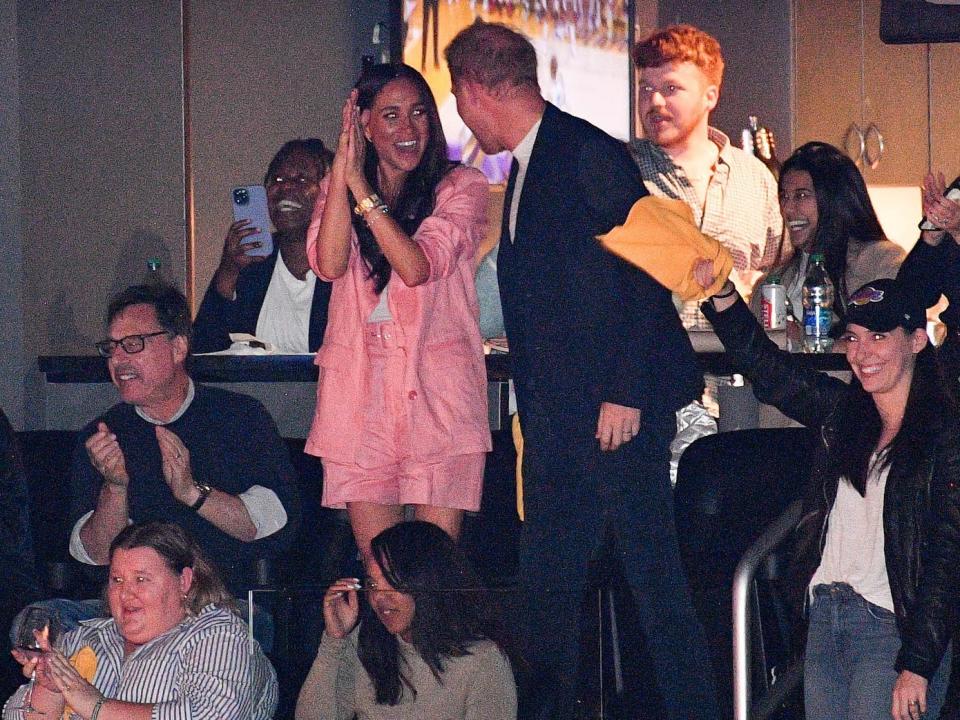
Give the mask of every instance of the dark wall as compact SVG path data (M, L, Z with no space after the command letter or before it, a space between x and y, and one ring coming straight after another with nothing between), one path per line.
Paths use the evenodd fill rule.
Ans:
M726 67L720 102L711 118L711 123L729 135L739 147L741 129L746 127L748 114L758 115L762 123L774 131L781 160L787 156L792 145L791 128L791 83L792 69L790 0L719 0L695 2L680 0L662 0L659 4L659 21L661 26L681 22L695 25L715 36L723 48Z

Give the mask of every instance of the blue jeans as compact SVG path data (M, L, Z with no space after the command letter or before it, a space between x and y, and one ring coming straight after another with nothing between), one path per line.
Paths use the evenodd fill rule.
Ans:
M866 600L845 583L815 586L810 611L804 674L804 695L807 720L888 720L891 716L892 692L897 676L894 666L901 644L895 614ZM936 718L943 704L950 671L950 651L949 647L939 668L928 685L926 718Z
M101 599L72 600L59 598L35 602L24 608L14 619L10 629L11 645L15 644L17 630L24 615L29 607L40 606L51 610L59 618L62 635L77 628L80 622L109 616L109 610ZM259 606L254 604L254 636L266 654L272 651L274 632L274 627L272 615ZM236 598L236 604L243 620L247 622L247 598Z

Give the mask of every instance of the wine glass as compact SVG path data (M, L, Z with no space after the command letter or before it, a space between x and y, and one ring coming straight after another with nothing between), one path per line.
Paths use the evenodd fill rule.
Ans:
M42 606L31 606L26 611L17 629L14 649L19 651L31 659L40 657L43 651L36 635L44 635L52 648L60 630L59 618L55 612ZM32 706L32 698L36 675L34 668L22 705L18 708L25 713L45 714Z

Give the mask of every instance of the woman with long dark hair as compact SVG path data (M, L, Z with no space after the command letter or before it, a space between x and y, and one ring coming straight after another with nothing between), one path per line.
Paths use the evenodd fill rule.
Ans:
M511 720L516 717L516 688L507 652L510 647L489 597L461 550L445 532L429 522L411 521L392 526L374 538L364 589L369 593L360 628L359 581L354 578L344 578L331 585L324 598L325 629L318 654L298 698L296 720L363 718L450 718L454 720Z
M358 546L368 562L370 538L401 519L404 505L415 505L416 517L436 523L457 538L463 511L479 508L485 454L490 448L486 399L486 378L472 260L486 227L488 184L480 172L449 162L436 104L423 76L405 64L381 64L364 71L343 107L341 135L331 171L321 187L308 240L309 259L317 275L334 281L326 333L316 361L321 368L315 417L305 450L324 459L323 504L329 507L347 507Z
M834 310L842 326L850 293L871 279L895 277L905 254L901 248L886 238L878 220L861 173L849 157L830 144L815 141L806 143L794 151L782 166L778 187L780 206L789 247L782 246L774 268L758 282L751 298L751 308L759 315L761 293L757 290L772 276L779 277L786 290L795 318L802 318L802 288L811 252L823 252L825 257L825 267L835 288Z
M799 357L779 350L767 337L729 282L703 308L738 370L749 379L759 400L772 404L794 420L819 431L820 441L810 463L812 471L796 536L793 570L796 609L808 619L804 677L807 719L888 719L915 720L938 717L951 660L945 654L955 622L960 584L960 412L940 372L936 354L925 333L925 309L914 288L894 279L880 279L863 286L849 297L844 334L846 356L854 376L850 384L806 367ZM714 277L709 260L696 268L697 279L707 288ZM958 711L953 691L948 698L950 718Z

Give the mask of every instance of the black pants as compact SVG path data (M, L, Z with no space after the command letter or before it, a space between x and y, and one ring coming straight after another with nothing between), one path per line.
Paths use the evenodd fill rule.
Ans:
M594 436L596 418L520 418L524 434L524 496L525 518L521 538L519 572L521 614L527 656L533 663L550 667L557 677L556 693L573 697L578 675L578 620L589 564L602 545L605 529L614 531L618 555L635 601L655 677L650 678L660 695L667 718L679 720L718 719L714 681L702 629L694 611L678 550L668 469L668 442L674 431L672 415L656 423L647 419L639 437L614 452L602 453Z

